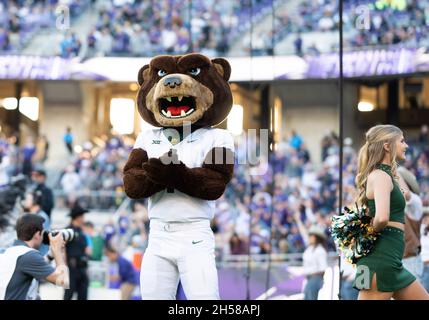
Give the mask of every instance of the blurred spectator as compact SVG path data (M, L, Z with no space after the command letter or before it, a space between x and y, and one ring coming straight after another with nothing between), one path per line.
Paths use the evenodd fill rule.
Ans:
M423 145L428 145L429 141L429 129L428 125L424 124L426 125L422 125L420 133L418 138L418 142Z
M50 219L48 215L43 211L41 206L42 202L42 195L40 191L36 191L34 192L30 192L25 195L25 199L23 200L22 205L24 209L24 212L26 212L40 216L44 219L43 225L43 229L47 231L50 230ZM49 246L45 244L41 244L39 250L43 256L47 254L49 250Z
M79 176L75 171L74 167L70 164L66 169L66 171L61 180L61 184L62 188L66 194L70 195L76 193L79 189L81 186L81 181Z
M8 32L4 29L5 28L0 27L0 51L6 51L10 49L10 41Z
M342 257L341 255L341 289L340 288L341 296L341 300L357 300L358 298L359 291L353 287L353 283L355 278L355 275L356 271L353 265L346 261L346 260L343 255Z
M8 169L10 166L10 158L7 151L8 145L6 141L0 138L0 187L3 186L7 185L9 182L9 174Z
M316 56L320 54L320 50L317 47L316 43L314 43L316 42L312 43L312 45L307 48L307 52L308 54Z
M248 250L247 245L245 239L240 238L237 234L238 233L234 233L231 238L230 241L230 254L234 254L232 255L239 254L247 254Z
M301 146L302 142L302 138L301 136L297 134L295 130L292 130L290 141L290 145L296 150L299 150Z
M318 300L318 294L323 285L323 280L325 272L328 267L328 259L326 245L327 236L324 229L316 225L314 225L308 229L302 223L299 213L295 213L295 218L301 234L303 237L307 247L303 255L303 261L304 273L306 276L306 285L304 289L304 300Z
M54 206L54 198L52 190L46 185L46 171L39 169L34 171L33 171L31 176L34 186L34 190L41 193L41 206L42 210L46 213L49 218L51 217L51 213Z
M22 156L23 160L22 173L27 176L30 176L32 171L33 165L33 158L36 152L36 147L33 141L33 138L29 137L26 143L22 149Z
M303 41L300 33L298 33L295 40L294 39L295 54L302 57L303 53L302 49Z
M49 141L48 141L46 136L44 135L40 136L39 136L37 140L36 149L37 149L35 158L36 162L37 162L43 165L46 161L48 159L49 149Z
M112 246L108 245L105 250L105 254L108 258L109 262L117 265L117 274L110 275L110 281L117 284L121 292L121 300L130 300L133 292L136 287L139 283L139 280L137 276L137 273L130 262L119 254Z
M421 255L424 266L422 277L422 283L426 290L429 291L429 215L427 212L423 217L422 221L421 230Z
M86 251L90 257L90 260L96 261L100 261L102 260L104 244L104 239L95 230L94 223L88 221L84 223L83 228L82 228L84 233L87 240L88 246L91 249Z
M27 193L26 194L22 204L25 212L36 214L40 216L44 219L44 223L43 224L44 230L50 230L50 220L47 214L43 210L41 206L42 200L42 195L40 191L36 191Z
M68 127L66 128L66 132L64 135L63 139L66 147L70 155L74 154L73 153L73 135L70 127Z

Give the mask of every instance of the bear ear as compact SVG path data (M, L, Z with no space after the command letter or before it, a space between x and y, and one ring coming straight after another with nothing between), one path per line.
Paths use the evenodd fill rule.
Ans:
M148 75L149 69L149 65L145 65L139 70L138 75L138 82L140 86L142 85L146 77L147 79L149 75L149 73Z
M216 70L222 77L225 81L228 81L230 77L231 72L231 68L229 63L226 59L220 58L215 58L217 59L213 59L212 62Z

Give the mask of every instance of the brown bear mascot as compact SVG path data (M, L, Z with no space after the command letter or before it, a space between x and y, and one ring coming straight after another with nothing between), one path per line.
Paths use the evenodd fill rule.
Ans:
M138 110L143 119L157 128L147 130L139 134L134 147L124 168L124 185L126 194L133 199L149 198L148 208L150 222L149 245L145 252L142 264L140 280L142 299L175 299L179 280L188 299L219 299L218 283L214 249L214 236L209 224L214 215L215 201L221 196L232 177L234 166L234 146L232 137L226 130L211 128L226 118L232 106L232 95L228 82L231 71L229 63L221 58L211 60L205 56L193 53L181 56L164 55L153 58L149 64L142 67L138 73L138 81L140 88L137 97Z

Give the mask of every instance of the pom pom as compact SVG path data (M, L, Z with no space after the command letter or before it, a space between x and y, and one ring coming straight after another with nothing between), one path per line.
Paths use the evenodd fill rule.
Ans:
M371 225L371 217L365 215L366 209L365 207L359 208L356 204L356 209L345 207L342 215L332 217L331 234L336 245L344 255L347 261L354 265L361 258L371 252L375 245L378 234Z

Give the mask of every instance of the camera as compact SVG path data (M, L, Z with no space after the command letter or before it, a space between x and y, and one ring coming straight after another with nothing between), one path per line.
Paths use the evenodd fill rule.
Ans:
M70 228L68 229L63 229L48 231L43 231L43 241L42 239L43 244L49 245L49 234L53 235L51 236L55 236L60 233L61 233L63 238L65 242L70 242L77 238L78 234L74 232L74 230Z

